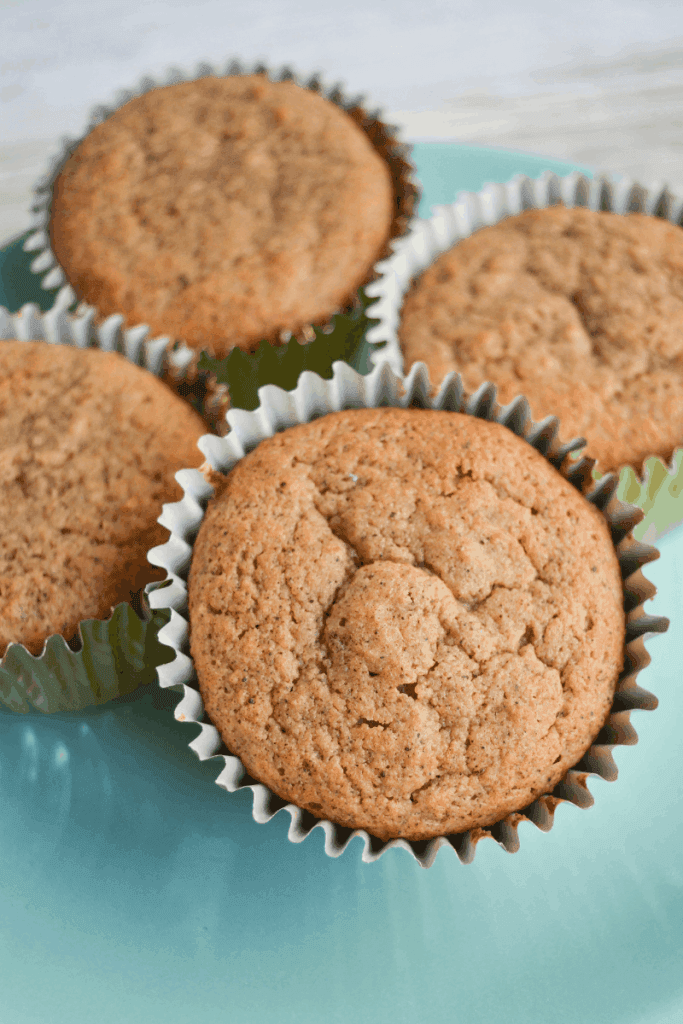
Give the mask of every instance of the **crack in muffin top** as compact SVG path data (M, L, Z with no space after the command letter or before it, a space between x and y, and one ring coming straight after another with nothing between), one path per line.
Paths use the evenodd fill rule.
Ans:
M330 316L352 298L384 251L390 235L395 203L390 168L355 121L335 104L291 82L270 82L263 74L196 80L153 90L128 102L86 136L66 163L55 184L50 227L52 249L80 297L97 307L102 316L123 312L129 323L146 322L153 333L166 333L221 356L237 346L247 349Z
M321 817L379 836L420 839L492 823L549 791L588 748L608 715L622 662L624 623L622 584L606 521L542 456L504 427L459 414L420 410L372 409L332 414L264 441L226 476L212 475L216 488L195 542L189 584L191 648L206 709L230 750L241 758L250 774L281 796Z
M631 463L637 468L652 453L667 459L683 439L683 233L679 226L640 214L624 215L558 206L525 212L473 233L438 258L415 282L404 301L398 335L408 369L415 361L425 361L436 383L456 369L472 392L486 379L495 382L503 405L521 392L529 399L534 415L558 414L567 434L584 436L603 471Z

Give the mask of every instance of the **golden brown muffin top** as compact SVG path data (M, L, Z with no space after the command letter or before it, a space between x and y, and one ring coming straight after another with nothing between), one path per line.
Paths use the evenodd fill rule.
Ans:
M437 259L414 284L404 301L399 337L408 368L416 361L425 361L436 384L450 371L458 371L471 391L488 379L498 385L500 399L504 404L520 393L528 397L535 417L558 414L566 435L586 436L591 453L604 471L630 464L638 467L649 454L667 457L683 442L683 230L663 220L636 214L626 216L560 206L527 212L476 232Z
M202 461L195 443L206 430L200 417L159 380L118 354L44 343L1 340L0 351L0 656L10 642L22 642L34 655L41 652L44 640L55 632L72 639L81 620L107 617L113 608L160 574L145 561L148 549L167 540L168 532L156 522L162 503L178 499L180 492L173 473Z
M283 797L323 818L379 836L418 839L492 823L550 790L589 747L608 714L621 665L624 630L620 573L608 529L601 515L531 447L503 427L454 413L381 408L330 415L265 440L220 482L195 542L189 585L191 648L205 705L229 749L241 758L250 774Z
M283 329L292 331L327 318L353 295L387 245L393 214L393 188L388 167L354 120L336 105L291 82L272 83L263 75L202 79L158 89L129 101L83 140L64 167L55 185L50 232L53 250L79 296L97 307L102 316L122 312L129 323L146 322L154 333L169 333L195 347L223 354L235 346L253 348L264 338L274 342Z

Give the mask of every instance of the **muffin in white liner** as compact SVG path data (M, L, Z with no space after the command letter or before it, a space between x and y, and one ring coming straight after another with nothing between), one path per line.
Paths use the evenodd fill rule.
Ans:
M364 838L363 860L372 861L394 845L409 850L423 867L430 866L441 846L451 845L465 863L472 859L478 839L490 834L510 853L518 848L517 825L528 818L545 831L551 827L556 803L567 800L585 808L593 802L585 780L589 773L613 780L617 775L610 748L638 739L628 717L634 708L655 708L657 699L636 685L637 672L650 662L642 640L644 634L664 631L668 620L646 615L642 606L655 589L643 576L639 567L658 556L654 548L634 542L630 531L643 513L615 499L617 480L612 474L590 489L585 497L603 512L610 526L622 574L627 625L624 668L618 682L610 715L595 743L553 791L491 826L421 841L393 840L387 841L319 819L274 794L269 788L248 776L241 761L227 751L215 726L206 720L188 647L187 581L195 539L213 488L199 470L182 470L176 477L186 493L183 501L165 506L159 521L171 531L169 543L151 550L149 560L167 570L167 583L149 586L151 606L172 611L170 620L158 637L174 649L176 658L158 670L162 687L182 685L184 696L176 710L178 720L199 724L202 732L189 744L202 760L215 757L224 765L216 782L228 791L249 787L253 792L253 818L263 824L284 807L290 812L289 840L299 843L317 826L325 831L325 852L337 857L356 834ZM332 380L326 381L311 373L303 374L295 391L288 393L271 385L260 390L261 406L252 412L233 409L227 414L231 432L224 438L206 436L198 442L212 470L225 473L262 440L283 429L341 409L414 406L460 412L501 423L532 445L581 492L591 484L592 459L567 460L567 456L585 443L580 438L562 445L557 438L559 423L553 416L537 424L531 423L527 401L520 397L502 409L497 405L495 387L485 384L471 399L465 396L457 374L448 377L434 396L424 365L416 365L407 379L400 378L386 365L377 367L368 377L362 377L344 363L336 363Z
M384 123L380 109L368 109L364 96L347 97L340 84L326 85L318 74L304 77L288 66L271 68L260 62L250 64L234 59L221 66L201 62L191 74L172 67L163 78L156 79L146 76L132 90L120 90L112 102L94 107L85 131L76 139L64 138L44 174L36 184L31 210L32 230L24 245L25 250L38 253L31 265L32 272L40 275L43 288L54 289L69 283L68 269L59 265L50 243L50 229L54 186L64 166L83 140L96 128L134 98L164 87L201 79L235 77L261 74L273 83L291 82L318 95L341 109L362 130L374 149L386 163L390 175L393 195L391 227L384 252L389 252L395 239L404 234L418 201L418 188L413 178L413 167L408 161L410 147L398 139L396 126ZM309 325L296 329L296 335L303 341L310 340L311 329ZM163 330L176 336L178 332L163 324ZM372 270L365 280L375 276Z
M402 304L413 282L441 255L478 230L530 209L541 209L559 204L621 214L642 213L679 225L683 224L683 197L658 184L645 185L628 179L602 175L591 178L578 172L562 177L547 171L536 179L518 176L505 183L489 183L478 193L461 192L453 204L433 207L432 218L414 221L410 232L397 243L394 254L377 266L381 276L366 287L367 295L378 300L368 307L368 315L378 322L367 332L367 342L376 347L369 357L372 365L386 361L401 375L406 369L398 335ZM682 448L676 448L668 462L655 454L636 467L636 480L622 476L620 494L647 508L647 519L638 533L652 541L683 520L683 504L676 500L683 477L681 463Z
M40 655L34 655L21 643L10 643L0 662L0 704L14 711L26 712L32 709L47 713L78 710L131 692L142 684L154 681L157 663L167 655L156 639L156 633L164 617L150 615L144 604L136 611L128 601L116 605L109 619L86 619L79 624L78 633L70 643L59 634L48 635ZM169 351L169 338L149 338L149 329L142 325L124 331L121 316L110 317L99 325L95 325L95 311L87 307L77 315L68 313L68 293L47 313L41 314L35 305L29 304L13 315L0 306L0 340L38 341L83 349L96 348L106 352L118 352L132 363L163 379L168 372L169 359L179 354Z

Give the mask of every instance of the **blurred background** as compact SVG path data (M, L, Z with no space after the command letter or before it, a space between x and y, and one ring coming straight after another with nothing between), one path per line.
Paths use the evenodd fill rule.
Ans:
M672 0L578 0L550 5L544 0L476 0L420 0L419 4L400 0L195 0L0 0L0 244L27 229L30 189L62 135L81 132L91 105L108 101L119 88L131 86L145 73L163 74L171 64L190 69L201 60L222 61L234 55L278 65L289 62L302 73L321 71L328 82L341 80L351 93L364 93L402 127L405 139L501 147L552 156L650 181L662 181L683 191L683 5Z

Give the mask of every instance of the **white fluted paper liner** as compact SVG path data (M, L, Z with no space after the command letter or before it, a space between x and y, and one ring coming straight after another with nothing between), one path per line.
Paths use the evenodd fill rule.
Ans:
M381 276L366 287L367 295L378 300L367 309L368 316L378 321L367 333L367 341L376 347L370 356L371 366L387 360L396 373L405 373L404 361L398 337L402 303L413 281L440 256L458 242L478 230L530 209L541 209L561 203L568 207L583 207L596 211L609 211L621 214L636 212L665 219L674 224L683 225L683 196L674 193L662 184L645 185L628 179L601 175L591 178L578 172L561 177L550 171L535 179L520 175L503 184L487 184L479 193L461 192L453 204L433 207L432 218L414 221L410 232L396 243L394 253L377 266ZM641 529L642 537L652 541L683 520L683 501L672 504L683 483L681 464L682 448L674 452L668 465L655 456L648 460L637 480L641 493L633 498L648 510L646 521Z
M272 81L291 81L322 96L348 113L364 131L374 147L386 160L391 174L395 197L394 212L390 237L394 239L404 233L418 201L418 188L412 174L413 169L408 160L411 147L398 139L398 127L383 122L381 109L367 109L364 95L350 97L345 94L340 83L326 85L318 73L306 78L288 66L273 69L260 62L250 64L234 59L221 66L201 62L192 73L171 67L164 76L156 79L146 75L132 90L120 90L109 104L96 106L91 110L86 130L77 138L64 137L42 177L36 182L31 208L31 233L24 243L24 250L38 253L31 265L31 271L42 276L41 285L48 290L68 287L68 276L58 262L51 248L49 234L53 187L65 163L87 135L129 101L154 89L200 78L264 74ZM73 300L73 292L65 293L65 298Z
M60 634L49 635L39 656L32 655L21 643L11 643L0 661L0 703L15 711L26 712L32 709L44 712L71 711L109 700L153 679L156 648L155 626L138 616L128 602L116 606L111 616L105 620L89 619L79 624L78 637L80 647L75 651ZM119 352L132 362L159 377L164 373L169 338L149 339L146 325L124 330L122 316L112 316L99 325L95 325L95 310L86 307L77 316L68 313L69 295L65 293L50 311L42 314L36 305L27 304L15 315L0 306L0 340L34 341Z
M69 290L63 294L48 312L42 314L36 304L27 304L13 315L0 306L0 340L13 339L24 341L42 340L50 343L67 345L80 348L96 347L104 351L115 351L124 355L129 361L150 371L156 376L161 376L164 368L164 356L170 341L166 336L150 340L148 327L143 325L124 330L123 317L119 315L111 316L99 325L95 324L95 309L85 306L75 315L68 310L73 293Z
M326 855L338 857L356 835L364 840L363 861L374 861L389 848L407 849L423 867L431 866L441 846L451 846L464 863L472 860L478 840L488 834L510 852L518 850L517 825L527 819L546 832L552 825L555 806L565 800L584 808L594 802L585 782L589 773L608 779L616 779L617 769L610 752L614 745L636 743L637 737L628 717L634 708L654 709L657 699L636 685L637 672L650 662L641 637L667 629L667 619L645 615L642 605L656 590L643 576L639 567L659 556L654 548L634 542L630 531L643 513L615 498L616 476L606 476L585 495L602 511L610 526L623 577L627 627L624 669L619 679L610 716L593 746L552 792L492 826L418 842L399 839L384 842L362 830L354 831L320 819L274 794L267 786L249 777L240 759L227 751L215 726L206 720L189 649L187 582L194 542L213 489L199 470L184 470L175 475L185 494L180 502L165 505L159 522L172 532L169 542L150 551L148 560L167 571L167 583L148 587L151 607L171 610L170 622L159 632L159 640L174 649L176 659L158 669L161 687L182 686L184 695L175 712L177 720L200 725L200 732L190 744L201 760L215 758L222 767L216 783L230 792L249 787L253 793L253 819L264 824L283 808L290 814L289 841L300 842L316 827L324 830ZM212 469L225 474L248 452L277 432L341 409L415 406L461 412L504 424L538 450L580 490L585 492L594 462L586 457L572 463L566 456L584 445L581 438L562 444L558 439L558 421L554 416L533 424L526 399L519 397L503 409L496 403L496 387L485 383L474 396L466 397L458 374L447 376L437 394L433 397L426 367L417 363L407 378L398 377L387 363L377 366L369 376L361 376L344 363L336 362L331 381L305 371L291 393L270 385L259 389L260 406L251 412L232 408L226 415L231 429L227 437L205 436L198 443Z

